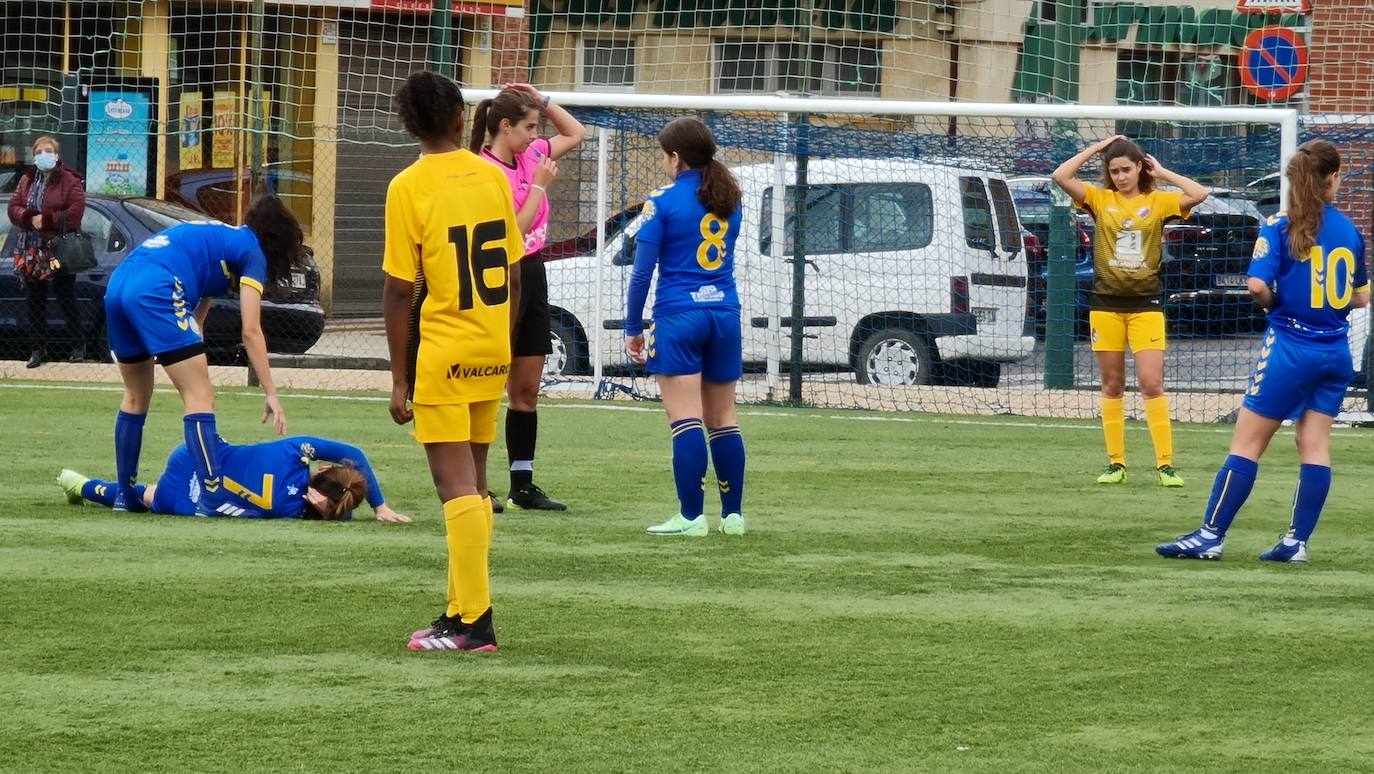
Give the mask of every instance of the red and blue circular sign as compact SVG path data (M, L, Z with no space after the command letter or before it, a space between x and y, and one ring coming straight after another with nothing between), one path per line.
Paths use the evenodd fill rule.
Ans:
M1260 99L1268 101L1284 100L1301 90L1306 80L1308 69L1308 49L1300 34L1291 28L1278 26L1267 26L1251 32L1246 38L1239 62L1242 84Z

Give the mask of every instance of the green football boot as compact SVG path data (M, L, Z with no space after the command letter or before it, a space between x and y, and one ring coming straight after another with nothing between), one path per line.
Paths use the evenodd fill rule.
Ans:
M85 501L81 494L82 488L90 479L70 469L63 469L59 474L56 481L62 488L70 505L83 505Z
M1097 484L1121 484L1126 482L1127 478L1127 474L1125 465L1120 463L1112 463L1096 478Z
M646 531L651 535L672 536L703 537L709 535L709 527L705 515L690 520L678 514L662 523L648 527Z
M1161 465L1157 469L1158 484L1163 487L1172 488L1182 487L1186 484L1172 465Z

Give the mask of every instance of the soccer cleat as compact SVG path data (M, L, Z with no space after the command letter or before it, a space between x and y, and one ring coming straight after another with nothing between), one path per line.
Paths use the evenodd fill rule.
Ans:
M142 513L147 512L147 508L141 501L136 491L129 489L121 489L116 494L111 508L113 512Z
M1182 487L1185 483L1174 467L1171 465L1162 465L1156 468L1158 483L1161 487L1172 488Z
M429 627L412 632L409 639L413 640L426 638L432 636L442 628L450 619L446 612L445 612L431 622Z
M410 639L407 648L412 651L445 651L494 652L498 650L492 620L492 611L489 607L477 620L470 624L463 623L460 617L442 617L428 636Z
M510 491L506 506L524 510L566 511L566 507L564 503L550 499L538 486L531 484L529 487Z
M1294 564L1305 564L1309 561L1306 541L1294 541L1293 545L1287 545L1286 540L1292 540L1290 534L1286 534L1272 549L1259 555L1259 561L1276 562Z
M56 480L57 484L62 487L69 505L83 505L85 501L81 494L82 488L90 479L70 469L62 469Z
M1096 478L1097 484L1120 484L1125 482L1127 478L1126 467L1120 463L1112 463Z
M493 513L498 514L503 513L505 509L504 505L504 501L489 490L487 494L492 504Z
M739 513L732 513L722 516L719 528L720 533L724 535L739 536L745 534L746 530L745 518Z
M648 527L646 531L651 535L702 537L709 535L709 527L705 516L699 516L695 519L689 520L678 514L662 523Z
M1210 538L1205 537L1200 529L1180 537L1176 542L1157 545L1155 549L1156 553L1163 557L1170 558L1214 560L1222 559L1224 537L1218 536Z

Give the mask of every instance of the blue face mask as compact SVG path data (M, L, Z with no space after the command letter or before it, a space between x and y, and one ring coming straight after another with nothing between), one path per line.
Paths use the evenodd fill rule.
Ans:
M54 169L58 161L58 156L54 153L50 151L44 151L35 155L34 160L35 165L41 172L49 172Z

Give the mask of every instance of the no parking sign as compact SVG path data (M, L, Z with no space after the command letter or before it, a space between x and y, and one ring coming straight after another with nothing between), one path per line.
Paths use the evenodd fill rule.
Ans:
M1267 26L1250 32L1246 38L1239 62L1240 72L1243 85L1261 99L1268 101L1284 100L1302 89L1308 70L1308 53L1306 45L1299 33L1289 27Z

